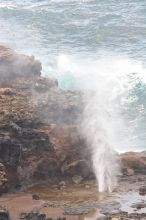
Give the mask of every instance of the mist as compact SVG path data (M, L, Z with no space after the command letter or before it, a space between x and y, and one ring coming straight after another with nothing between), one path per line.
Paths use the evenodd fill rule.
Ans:
M88 147L90 149L93 169L98 183L98 189L100 192L107 191L112 192L117 185L118 177L120 174L120 163L118 155L122 150L129 151L134 147L135 141L133 134L135 126L132 122L131 118L127 120L129 116L128 108L131 108L132 105L137 102L136 97L130 97L139 82L145 83L144 70L141 63L135 62L127 58L117 57L110 57L98 59L92 59L88 58L81 59L81 58L68 55L61 55L58 59L58 66L60 74L59 84L62 88L67 89L71 88L80 90L84 92L84 109L80 119L79 132L85 139Z

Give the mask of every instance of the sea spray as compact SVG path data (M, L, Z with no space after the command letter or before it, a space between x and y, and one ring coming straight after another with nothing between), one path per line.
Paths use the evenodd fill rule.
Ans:
M83 113L80 119L79 131L86 141L92 156L93 168L98 184L99 191L111 191L116 187L117 181L117 177L120 173L118 157L118 151L125 148L130 147L130 150L135 140L133 133L136 125L132 120L129 114L134 115L135 110L134 106L136 105L139 110L140 107L138 93L135 96L135 91L142 83L145 84L144 70L141 63L132 61L126 58L116 57L109 58L109 57L99 59L75 57L63 54L58 58L59 86L65 89L78 89L84 91L84 102L85 104Z
M120 172L119 170L118 155L115 150L114 134L113 132L114 130L112 126L113 126L112 117L109 111L108 110L108 104L106 107L106 110L104 104L103 106L100 99L98 99L98 95L95 91L93 95L93 93L89 95L88 96L88 100L89 100L86 105L83 115L83 117L81 129L82 134L85 138L87 142L89 148L90 148L93 165L93 169L97 180L98 182L98 189L100 192L107 191L111 192L116 187L117 183L117 177Z

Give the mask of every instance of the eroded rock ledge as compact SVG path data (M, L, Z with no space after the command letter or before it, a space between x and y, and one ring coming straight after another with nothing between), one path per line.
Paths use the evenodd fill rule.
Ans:
M84 104L83 99L84 94L80 92L66 91L61 90L58 86L57 80L51 79L46 79L41 77L41 63L33 57L18 54L11 49L0 46L0 133L0 194L8 190L41 182L42 181L51 181L58 182L67 178L73 180L80 176L81 180L94 178L90 158L90 154L83 139L79 133L78 126L83 109ZM146 157L144 152L142 153L130 153L121 155L122 170L125 175L132 175L135 173L141 173L146 174Z
M27 77L34 76L40 76L41 74L41 69L42 69L40 61L36 60L35 60L34 56L28 56L20 54L18 54L13 50L9 48L3 47L5 46L0 46L0 74L1 80L4 79L14 79L15 77L19 77L23 76Z

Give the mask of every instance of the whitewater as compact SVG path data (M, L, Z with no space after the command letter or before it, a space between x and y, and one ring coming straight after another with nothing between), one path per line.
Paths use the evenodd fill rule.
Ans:
M59 82L59 86L64 89L81 90L95 90L95 97L89 97L89 102L94 110L91 118L91 108L85 108L85 115L87 120L91 121L95 118L94 125L95 131L103 126L102 136L106 132L106 140L115 149L121 152L126 151L140 151L146 149L146 36L146 0L125 0L121 1L111 0L48 0L34 0L21 2L18 0L0 0L0 44L11 47L19 52L35 55L42 62L43 68L42 75L57 78ZM86 124L91 125L85 120Z

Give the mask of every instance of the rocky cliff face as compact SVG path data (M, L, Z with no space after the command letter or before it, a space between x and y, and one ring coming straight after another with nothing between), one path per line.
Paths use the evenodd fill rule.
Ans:
M83 169L83 164L85 164L86 156L80 153L85 145L78 132L77 126L79 117L82 110L82 102L81 93L73 92L66 92L58 88L57 80L41 78L41 64L32 57L18 54L12 50L1 46L0 49L0 78L1 82L0 93L0 160L5 169L6 182L7 182L5 189L12 187L19 187L22 185L32 184L41 181L49 180L54 181L80 173ZM84 162L79 161L84 158ZM76 164L72 164L75 160Z
M83 178L93 178L92 168L90 158L90 153L87 148L85 142L80 135L78 128L79 123L84 104L83 99L84 94L80 92L66 91L59 89L57 81L53 79L46 79L41 77L41 63L33 57L18 54L10 49L0 46L0 132L0 193L5 192L9 189L19 187L44 181L59 181L65 178L72 178L78 175ZM122 166L122 171L128 173L128 169L132 169L137 173L145 169L146 157L141 154L126 154L121 156Z
M26 76L24 77L36 76L40 76L41 74L41 68L42 70L41 64L39 61L35 60L34 56L28 56L20 54L18 54L14 51L12 49L1 46L0 47L0 74L1 80L4 79L14 79L15 77L19 77Z
M121 155L121 162L122 168L122 172L127 175L142 174L146 175L146 153L145 151L143 152L128 152Z

